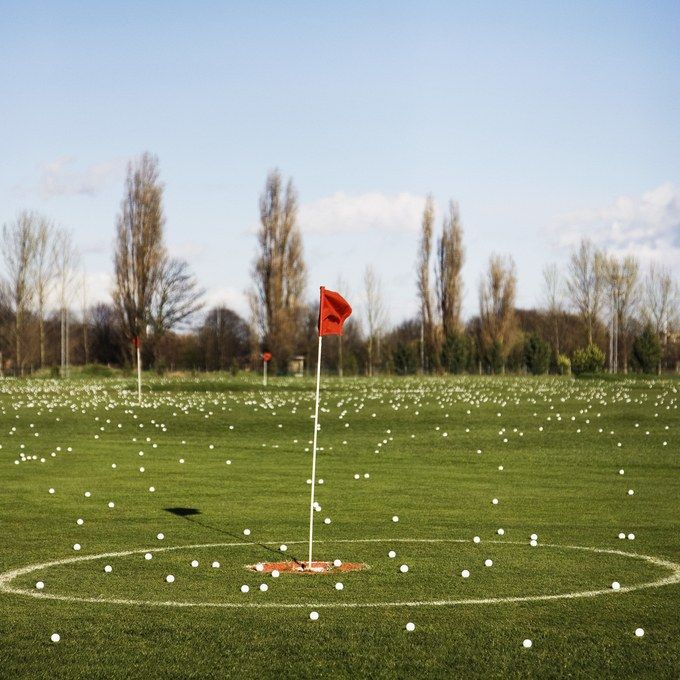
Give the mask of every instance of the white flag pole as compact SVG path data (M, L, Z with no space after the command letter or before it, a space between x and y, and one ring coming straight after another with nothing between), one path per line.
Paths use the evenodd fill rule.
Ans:
M138 382L138 397L139 405L142 406L142 382L141 359L141 355L140 344L141 344L138 340L136 343L137 364Z
M314 506L316 473L316 461L318 426L319 402L321 364L322 340L322 336L319 335L317 364L316 387L314 425L311 488L310 513L309 540L309 558L307 568L311 569L312 565L313 531L314 517Z
M263 360L263 386L266 387L267 385L267 372L268 362L267 360Z

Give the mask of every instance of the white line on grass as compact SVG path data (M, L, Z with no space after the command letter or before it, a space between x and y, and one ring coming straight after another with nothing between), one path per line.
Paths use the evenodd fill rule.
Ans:
M0 574L0 592L29 596L34 598L86 603L149 606L234 608L264 608L277 609L300 608L370 608L393 607L447 606L532 602L591 597L665 586L680 582L680 564L661 558L611 549L569 545L541 544L541 548L554 548L615 555L640 560L670 571L669 575L654 581L624 586L615 592L610 588L557 594L450 600L372 602L285 603L227 602L188 602L137 600L118 598L100 598L53 594L13 587L10 583L18 577L52 567L116 557L122 557L149 552L156 553L192 549L253 546L252 542L214 543L139 549L74 557L43 563L29 565L5 572ZM469 539L372 539L343 539L318 541L318 543L469 543ZM501 545L527 545L523 541L487 541L486 543ZM307 543L304 541L288 541L289 545Z

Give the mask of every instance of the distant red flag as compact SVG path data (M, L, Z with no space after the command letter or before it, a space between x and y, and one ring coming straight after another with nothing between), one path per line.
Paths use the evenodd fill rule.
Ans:
M331 291L322 286L320 289L319 332L319 336L332 335L342 335L343 331L343 323L352 314L352 309L348 302L337 292Z
M140 339L138 336L134 336L133 339L133 345L135 349L138 349L140 347L141 343L140 344Z
M269 352L265 352L262 354L262 358L265 362L269 362L272 358L272 354Z

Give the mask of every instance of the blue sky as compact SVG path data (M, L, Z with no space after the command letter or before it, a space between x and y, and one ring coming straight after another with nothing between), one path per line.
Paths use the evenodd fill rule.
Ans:
M362 270L371 263L380 275L391 318L396 322L416 312L414 258L423 199L431 191L442 209L451 197L460 203L467 252L465 313L476 313L478 280L491 252L512 254L518 264L518 303L527 307L540 301L541 269L547 261L565 262L571 243L587 233L603 246L680 267L680 5L676 2L301 3L227 2L161 3L5 2L0 23L0 223L11 221L21 208L37 209L74 231L83 254L93 299L107 297L112 269L110 252L127 161L146 149L158 155L166 189L167 241L172 251L188 258L207 290L210 303L225 302L243 313L255 243L259 195L268 170L276 166L293 177L300 196L300 216L309 268L309 297L321 283L333 287L341 275L360 311Z

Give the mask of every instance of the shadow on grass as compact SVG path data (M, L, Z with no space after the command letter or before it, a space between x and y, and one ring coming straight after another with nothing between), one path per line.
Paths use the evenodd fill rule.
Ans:
M243 536L228 530L207 523L195 518L197 515L201 515L201 511L197 508L179 507L172 507L163 509L167 512L194 524L214 532L240 540L242 540ZM252 545L257 545L281 558L282 553L277 549L256 541L251 541ZM287 555L287 557L302 567L303 564L295 555Z

